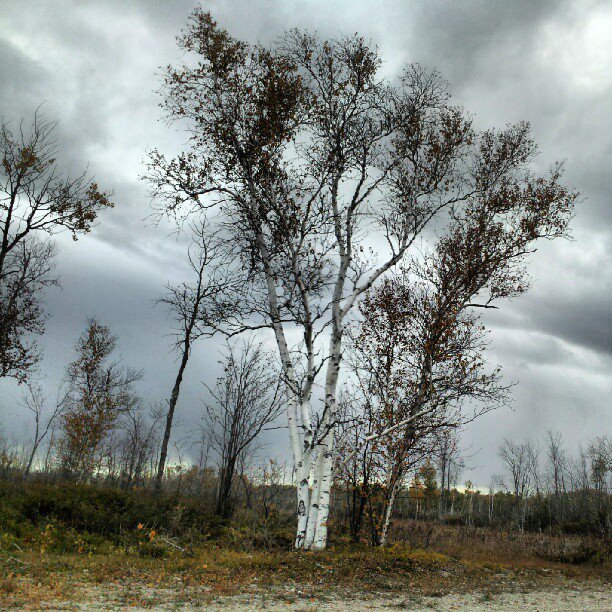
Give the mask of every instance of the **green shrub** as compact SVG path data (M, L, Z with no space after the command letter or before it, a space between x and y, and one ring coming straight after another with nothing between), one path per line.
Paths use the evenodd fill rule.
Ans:
M16 524L25 520L34 525L40 525L52 521L77 530L109 537L131 532L140 524L153 528L162 528L172 534L180 535L190 529L206 530L211 519L195 501L187 505L174 499L153 496L150 492L136 491L124 491L86 485L40 485L36 484L9 493L5 490L0 493L0 524L4 529L15 528Z
M143 549L143 540L151 530L176 538L188 546L203 542L214 542L220 545L227 544L240 549L267 548L291 548L292 532L278 520L262 522L251 513L238 513L231 522L210 513L199 500L154 495L150 492L141 490L124 491L101 486L77 484L0 484L0 533L24 541L36 542L45 550L57 552L92 552L111 547L119 547L126 550L136 546L144 556L159 556L164 547L156 543L148 543Z

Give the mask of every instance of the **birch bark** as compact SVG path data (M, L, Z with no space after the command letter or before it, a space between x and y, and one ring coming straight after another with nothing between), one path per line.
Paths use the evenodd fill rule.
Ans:
M395 479L392 485L390 496L387 505L385 512L383 525L381 531L380 542L380 546L385 546L387 541L388 531L398 487L399 480Z

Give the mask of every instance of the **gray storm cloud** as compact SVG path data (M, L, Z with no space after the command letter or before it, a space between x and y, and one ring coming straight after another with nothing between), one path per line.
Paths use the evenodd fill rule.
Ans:
M610 98L612 87L612 8L609 2L483 2L257 1L203 2L221 24L237 36L253 42L270 42L292 27L316 30L326 37L358 31L380 47L388 76L396 75L406 61L437 68L450 83L456 101L472 112L479 127L498 127L520 119L529 121L542 148L538 165L543 169L559 158L566 161L566 181L583 194L574 221L574 241L545 245L531 260L532 290L525 296L488 315L492 344L491 359L503 366L508 381L515 381L512 409L490 413L470 426L463 436L473 464L468 477L486 487L492 473L501 470L495 452L503 436L539 438L548 427L561 431L572 449L587 438L609 432L612 389L612 220L610 212ZM185 271L182 245L147 219L151 211L146 186L140 181L146 150L154 146L169 153L179 151L185 135L161 122L157 95L160 67L181 58L174 42L195 1L5 0L0 1L0 115L12 121L28 118L40 103L47 117L57 119L63 162L72 172L88 168L105 189L113 189L116 208L103 216L93 233L76 244L62 236L58 266L62 290L50 290L45 298L50 316L47 333L40 342L45 356L39 372L49 393L54 394L87 317L98 316L118 335L122 361L145 372L140 389L147 402L163 401L168 394L176 365L170 346L170 322L153 303L167 282L181 280ZM201 342L190 365L187 384L177 412L183 435L197 423L202 410L202 384L216 376L218 340ZM10 380L0 381L0 423L10 435L23 436L26 419L17 402L20 392Z

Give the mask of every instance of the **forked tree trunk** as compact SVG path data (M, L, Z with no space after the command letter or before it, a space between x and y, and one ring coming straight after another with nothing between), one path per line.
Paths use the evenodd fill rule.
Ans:
M316 460L313 466L310 451L306 451L303 456L307 458L312 467L312 491L308 505L303 505L309 509L307 514L302 513L303 506L301 502L306 500L304 493L299 492L302 486L306 488L303 479L298 482L298 532L295 542L302 541L304 524L306 520L306 528L303 548L311 550L321 550L327 547L328 522L329 518L331 491L334 473L334 444L335 430L334 423L336 408L336 397L341 347L341 337L339 333L334 333L331 340L330 353L331 357L326 378L324 417L320 426L324 436L316 447Z

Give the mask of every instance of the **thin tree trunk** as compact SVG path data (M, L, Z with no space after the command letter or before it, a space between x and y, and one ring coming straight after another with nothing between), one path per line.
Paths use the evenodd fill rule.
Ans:
M235 460L230 460L227 465L220 470L219 477L219 491L215 513L223 518L229 519L233 513L232 494L232 485L234 480L235 468Z
M37 448L38 444L35 444L30 454L28 462L24 471L23 478L24 482L28 479L31 469Z
M364 462L363 481L357 489L357 477L355 477L352 487L352 507L350 515L350 533L351 541L355 543L359 542L359 536L361 532L367 500L369 483L369 476L365 468L365 460Z
M240 477L245 493L245 506L247 510L252 510L252 493L249 486L247 477L243 472Z
M183 352L180 365L170 399L163 438L160 453L155 484L155 491L160 492L167 458L168 447L174 414L178 399L182 381L189 357L190 349L190 337L191 329L189 329L185 338Z
M397 492L397 487L398 479L396 479L392 485L391 491L385 512L384 520L379 542L380 546L385 546L387 542L388 530L394 506L394 504Z
M441 520L446 512L446 492L445 488L446 474L447 465L446 461L446 457L444 454L441 461L441 487L439 499L438 504L438 516Z
M35 438L31 453L30 454L28 462L24 471L23 478L24 482L28 479L29 475L33 462L37 449L41 440L39 438L39 419L37 416L36 420L35 433Z

